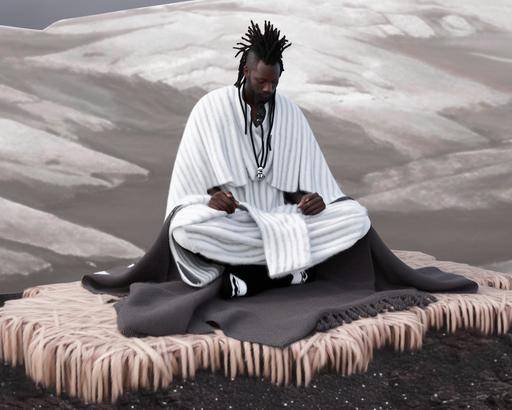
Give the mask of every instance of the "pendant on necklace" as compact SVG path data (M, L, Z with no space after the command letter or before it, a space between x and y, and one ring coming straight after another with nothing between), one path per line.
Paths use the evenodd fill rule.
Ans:
M263 173L263 169L260 165L260 167L258 167L257 174L258 181L264 180L265 176Z

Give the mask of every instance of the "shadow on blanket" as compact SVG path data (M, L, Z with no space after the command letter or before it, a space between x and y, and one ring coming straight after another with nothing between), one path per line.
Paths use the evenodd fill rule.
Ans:
M0 357L14 365L24 363L28 375L45 386L55 386L58 396L63 390L88 402L114 401L127 389L167 387L176 375L192 379L199 368L222 369L231 377L241 374L265 377L278 384L308 384L316 372L325 368L347 375L366 370L376 348L391 344L397 350L420 349L427 328L445 326L450 333L459 328L476 329L486 334L508 332L512 319L512 275L489 271L463 264L441 261L419 252L391 251L382 241L373 228L352 247L315 266L317 280L298 286L270 289L254 296L223 300L218 295L220 278L204 288L192 288L181 281L168 246L168 219L158 238L148 252L134 266L114 268L106 274L87 274L78 282L38 286L24 290L22 299L8 300L0 310Z

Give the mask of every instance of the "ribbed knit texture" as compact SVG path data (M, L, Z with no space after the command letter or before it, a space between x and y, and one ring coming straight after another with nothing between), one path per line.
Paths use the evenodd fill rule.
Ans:
M213 281L222 273L223 263L238 264L267 264L270 278L282 277L290 272L309 267L349 247L366 234L371 225L366 209L354 200L328 205L344 196L332 174L308 123L300 108L286 97L276 93L276 107L271 140L272 145L264 171L265 179L257 181L257 166L250 137L244 133L244 117L235 86L226 86L210 92L201 98L191 111L178 150L172 173L165 217L173 213L169 237L171 250L183 280L191 286L202 287ZM303 215L296 205L285 204L283 193L300 190L319 193L329 208L316 215ZM233 215L207 207L210 196L205 193L215 185L226 191L231 191L241 206ZM262 149L261 129L254 127L253 132L255 150L258 155ZM175 229L184 229L177 237L187 238L187 243L177 244L172 234ZM268 114L262 125L265 138L269 122ZM210 263L199 257L197 253L219 263Z
M233 214L213 209L200 202L203 197L197 197L198 203L185 206L176 213L171 222L170 229L170 246L176 253L175 259L180 261L179 266L184 281L190 284L203 286L218 277L221 271L203 270L204 262L195 252L215 261L232 264L266 264L270 278L281 277L291 272L311 267L336 254L350 247L367 233L371 225L366 209L356 201L349 200L328 204L323 211L315 215L303 215L296 205L289 204L280 206L269 212L260 210L243 201ZM173 235L174 230L183 230L185 234L177 236L185 239L178 244Z
M188 195L205 195L208 189L216 186L243 187L256 179L257 169L249 135L244 135L244 116L238 99L237 88L233 86L226 86L210 92L201 98L193 108L187 121L174 164L171 179L165 217ZM265 176L265 185L269 184L279 191L294 192L299 189L309 192L317 192L329 203L344 195L331 172L305 116L297 105L283 95L276 93L275 100L276 104L272 138L272 146L264 172ZM246 201L261 209L267 210L284 203L281 195L268 191L264 185L250 188ZM261 149L261 130L253 129L254 141L257 151ZM264 122L264 131L268 129L268 115Z

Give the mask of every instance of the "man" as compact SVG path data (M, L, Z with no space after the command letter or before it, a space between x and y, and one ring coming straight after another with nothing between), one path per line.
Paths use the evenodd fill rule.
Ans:
M251 295L267 288L304 283L313 279L313 266L333 255L350 247L367 233L371 225L365 208L349 197L343 195L330 171L305 117L299 107L286 97L275 93L283 70L282 51L291 45L269 22L265 22L265 32L252 22L246 37L248 44L238 43L241 56L238 79L234 86L223 87L207 94L196 104L188 120L178 152L172 175L166 216L173 212L170 235L171 247L184 281L193 286L206 286L224 272L222 293L225 297ZM279 253L279 258L286 258L286 250L264 238L266 228L270 229L269 237L279 236L283 242L298 242L294 249L288 253L290 263L273 266L272 254ZM177 204L193 196L205 193L210 197L197 199L203 205L186 210L192 203ZM288 231L275 229L281 224L288 224ZM240 233L235 237L229 237L232 229ZM224 214L209 212L205 206ZM215 262L219 271L211 273ZM203 193L198 186L207 187ZM326 200L330 207L326 212ZM275 146L272 151L271 139Z
M274 346L286 346L316 331L323 331L360 318L391 310L403 310L413 306L424 307L437 299L430 292L473 293L478 292L478 283L430 265L414 269L404 263L385 245L371 225L366 208L341 191L300 108L276 90L283 68L281 53L289 45L267 21L263 32L251 21L245 44L239 43L242 54L237 83L208 92L194 106L187 121L173 168L164 223L154 243L142 258L129 266L84 275L81 285L95 293L106 293L125 296L114 304L119 331L126 336L158 336L184 333L203 334L219 328L231 338Z
M234 86L243 87L242 97L245 103L249 105L251 110L251 119L255 125L260 124L265 117L266 112L264 104L275 98L275 94L283 68L282 67L282 61L276 62L272 65L266 64L262 56L263 53L258 54L257 48L253 49L250 48L245 51L240 63L243 76L238 79ZM313 215L318 213L325 209L325 205L321 196L317 193L307 193L300 190L292 193L285 193L285 195L290 202L298 204L299 209L306 215ZM231 213L233 212L238 203L231 193L222 191L219 187L214 187L207 192L213 196L209 202L208 206ZM292 44L288 44L282 48L280 52L289 46ZM268 58L266 60L272 62L272 59ZM258 30L257 26L253 29ZM270 22L268 27L271 27Z

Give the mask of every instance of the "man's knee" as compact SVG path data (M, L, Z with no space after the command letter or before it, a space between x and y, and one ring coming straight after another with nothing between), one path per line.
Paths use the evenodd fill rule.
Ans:
M179 227L174 229L172 235L175 241L182 247L190 251L195 253L195 249L192 242L188 236L188 235L183 227Z

